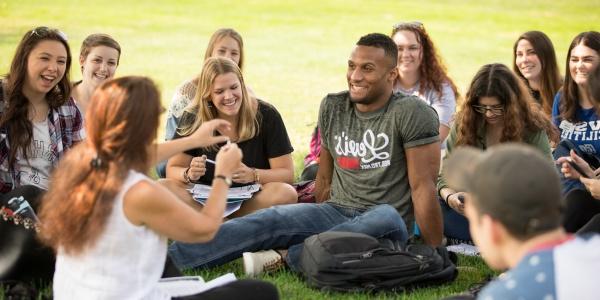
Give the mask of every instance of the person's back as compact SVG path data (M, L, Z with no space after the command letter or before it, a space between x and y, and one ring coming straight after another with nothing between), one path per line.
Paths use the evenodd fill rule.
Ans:
M588 235L576 237L558 245L551 245L529 253L521 260L517 266L504 274L497 280L492 282L481 291L479 298L486 299L596 299L599 289L597 285L597 273L600 268L600 235Z
M458 149L448 161L448 167L444 173L450 186L470 192L465 200L465 213L469 220L471 234L485 261L490 267L499 270L509 270L490 283L478 294L478 299L596 299L600 289L594 276L600 268L600 235L590 235L574 236L566 233L561 224L563 209L559 176L553 164L540 152L529 146L513 143L508 143L492 147L484 152L471 148Z
M150 179L141 173L130 171L114 201L114 205L102 233L94 243L83 252L77 255L69 255L59 248L57 254L57 260L53 286L54 296L58 299L170 299L169 295L161 291L156 284L161 277L166 257L167 245L167 239L145 226L138 226L131 223L124 214L123 200L124 196L132 186L141 181ZM143 249L143 251L137 251L133 249Z

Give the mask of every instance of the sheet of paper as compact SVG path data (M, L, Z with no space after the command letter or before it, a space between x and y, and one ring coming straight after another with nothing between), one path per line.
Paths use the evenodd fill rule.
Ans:
M231 188L229 188L227 197L229 202L235 202L235 200L248 199L252 197L252 195L260 190L260 184L254 184L246 186ZM202 184L195 184L192 188L188 190L197 201L201 199L207 199L209 194L210 194L211 186Z
M461 243L461 244L446 246L447 250L453 252L469 256L479 256L479 251L477 247L472 245Z
M198 294L208 290L228 283L237 280L237 279L233 273L228 273L205 283L201 276L187 276L167 278L161 278L158 285L161 290L172 297L180 297Z

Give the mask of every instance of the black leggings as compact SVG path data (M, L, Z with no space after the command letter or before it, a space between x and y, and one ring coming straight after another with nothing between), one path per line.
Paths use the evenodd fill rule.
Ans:
M35 231L31 229L26 229L21 225L16 225L10 220L7 222L0 218L0 238L3 240L0 243L0 280L16 280L29 282L34 281L38 281L49 282L52 278L54 271L55 257L53 251L48 247L44 246L37 240ZM38 211L41 197L45 191L34 186L22 186L0 196L0 206L6 205L11 198L21 196L28 201L34 211ZM5 254L16 253L15 256Z
M600 200L593 198L589 192L585 190L576 189L569 192L566 196L566 208L565 210L563 224L566 231L572 233L576 232L585 227L585 231L590 232L600 232L600 222L598 216L600 213Z
M208 300L227 299L264 300L279 299L278 291L274 285L268 282L249 279L241 279L219 287L214 288L199 294L190 296L172 298L175 300Z
M245 279L232 282L222 286L214 288L199 294L183 297L176 297L172 299L180 300L199 300L222 299L279 299L277 289L270 283L262 281ZM162 278L184 276L174 264L169 256L167 257Z

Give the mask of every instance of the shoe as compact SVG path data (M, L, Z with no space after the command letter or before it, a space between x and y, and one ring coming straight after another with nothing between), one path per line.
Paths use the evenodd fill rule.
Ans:
M284 266L284 261L282 257L279 253L274 250L264 250L266 251L252 252L243 252L243 260L245 273L247 276L254 277L261 274L265 272L271 272L276 270Z

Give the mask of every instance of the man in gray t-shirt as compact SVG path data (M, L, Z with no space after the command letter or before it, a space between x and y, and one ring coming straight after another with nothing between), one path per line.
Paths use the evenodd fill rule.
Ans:
M407 225L411 228L415 218L426 243L438 246L441 242L442 225L440 207L437 202L435 186L440 160L438 129L438 119L434 110L418 98L392 95L392 85L397 75L396 65L398 52L393 40L385 35L375 33L361 37L354 48L348 61L348 92L328 95L321 105L319 124L323 138L316 187L316 196L320 203L307 203L274 206L224 223L212 241L200 244L172 243L169 247L169 253L177 266L186 268L218 266L243 255L245 272L251 277L285 263L293 270L297 270L303 242L309 236L326 231L347 231L363 233L379 238L388 238L404 242L410 237ZM280 249L256 252L265 249Z
M411 183L418 188L416 179L425 181L421 187L425 189L423 194L433 199L429 194L431 187L425 175L436 170L438 166L430 166L426 164L413 164L412 175L409 171L407 160L419 156L431 155L432 160L435 156L427 150L430 144L437 144L439 125L435 111L421 100L415 97L409 97L398 94L391 95L383 106L370 111L361 111L353 102L351 93L344 92L329 95L322 101L318 124L322 134L321 167L326 162L333 163L326 170L333 168L332 173L321 174L317 181L331 179L331 193L328 202L355 208L365 208L380 204L389 204L396 208L410 230L414 222L413 203L411 196ZM425 199L417 199L423 204L436 203ZM327 155L327 159L322 158Z

